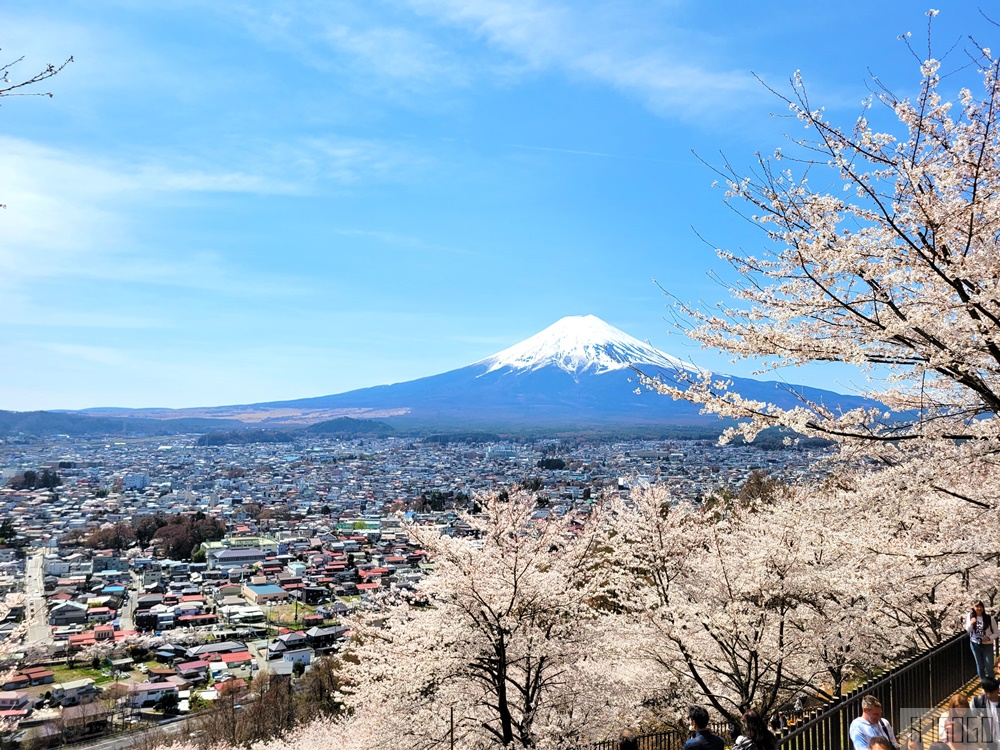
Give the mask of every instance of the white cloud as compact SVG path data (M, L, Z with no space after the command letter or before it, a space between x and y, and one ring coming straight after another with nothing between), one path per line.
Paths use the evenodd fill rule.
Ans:
M353 3L305 0L290 0L263 8L258 4L238 4L230 7L213 5L213 10L234 15L254 38L265 45L289 53L305 64L318 70L351 77L356 87L401 95L427 91L431 87L467 85L471 79L468 61L435 40L432 36L405 25L412 17L393 19L385 6Z
M668 19L644 28L629 14L630 4L619 2L608 6L558 3L539 0L407 0L414 11L467 30L537 70L555 69L606 84L639 98L657 114L672 116L702 113L713 107L727 107L759 89L748 72L720 69L700 61L709 56L698 48L706 40L670 24Z
M237 278L212 251L192 249L154 252L142 240L144 224L157 210L164 192L181 195L206 192L272 195L317 193L329 184L350 185L361 182L405 179L411 171L425 167L423 159L393 145L359 139L315 138L271 146L270 152L255 151L258 171L213 165L188 155L162 155L158 162L152 159L117 161L72 151L45 147L22 139L0 137L0 201L8 206L0 214L0 288L15 289L28 279L62 277L115 280L274 295L303 292L302 286L273 279L258 283Z

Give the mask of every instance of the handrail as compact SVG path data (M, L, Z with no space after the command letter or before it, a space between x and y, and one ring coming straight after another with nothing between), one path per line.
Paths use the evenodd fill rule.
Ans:
M901 740L911 731L919 731L920 727L913 725L914 719L936 707L966 684L975 670L967 636L963 631L898 665L829 704L821 713L812 712L811 718L779 738L779 748L790 750L823 750L849 747L849 724L861 714L861 699L867 695L874 695L882 704L883 714L895 728L897 739Z
M966 633L962 631L942 642L913 656L846 694L829 702L821 709L811 711L808 719L782 734L777 742L782 750L836 750L850 748L849 727L854 718L861 715L860 702L865 695L875 695L882 704L884 715L895 729L897 738L904 748L907 733L922 728L913 725L913 721L936 707L967 684L975 669ZM640 750L680 750L691 734L677 729L637 736ZM586 744L588 750L617 750L618 743L615 739ZM728 734L728 724L712 723L711 730L725 739Z

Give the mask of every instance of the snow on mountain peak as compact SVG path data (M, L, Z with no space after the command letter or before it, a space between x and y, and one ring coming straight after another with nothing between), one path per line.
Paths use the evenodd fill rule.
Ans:
M530 371L553 365L573 375L589 370L596 374L627 368L632 365L651 365L664 368L697 371L695 367L660 351L610 325L595 315L565 317L532 337L474 364L488 365L486 372L507 368Z

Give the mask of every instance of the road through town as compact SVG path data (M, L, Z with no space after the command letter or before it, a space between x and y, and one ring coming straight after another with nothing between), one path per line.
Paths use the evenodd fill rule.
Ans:
M44 572L44 553L40 551L35 551L29 554L26 562L25 585L26 603L27 643L48 643L50 632L47 621L47 610L45 605L43 580Z

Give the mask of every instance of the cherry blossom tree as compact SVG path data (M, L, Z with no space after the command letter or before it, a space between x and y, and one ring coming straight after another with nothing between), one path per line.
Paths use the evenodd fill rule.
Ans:
M756 255L725 250L717 251L739 273L730 288L734 302L707 307L677 302L681 319L692 323L690 335L705 345L764 362L763 369L817 362L837 362L856 366L870 378L869 395L887 407L839 412L822 404L804 402L791 410L744 398L711 376L683 388L665 381L651 384L663 392L700 403L709 411L743 420L737 429L750 438L768 426L786 426L804 434L820 434L884 465L899 465L919 456L932 458L924 488L987 508L996 506L1000 392L1000 142L997 119L1000 102L1000 60L987 47L971 42L964 60L950 62L954 75L942 76L942 63L930 54L920 55L920 87L913 97L896 95L876 78L860 117L846 129L827 120L824 110L813 103L799 74L792 79L790 95L775 92L807 132L745 174L727 161L718 169L729 204L761 228L767 241ZM966 89L952 83L975 69L979 73Z
M346 659L356 663L345 702L359 721L370 722L366 715L378 710L381 720L374 725L383 746L389 744L418 748L435 746L453 734L461 747L548 747L600 737L616 724L630 687L625 659L612 669L614 635L592 606L602 587L592 540L573 516L536 518L537 506L531 493L511 493L506 501L495 495L480 499L483 515L464 517L475 536L452 538L431 527L409 526L406 533L427 550L438 568L421 586L432 606L416 609L403 604L370 616L355 626L359 642Z
M699 694L726 718L735 719L743 707L754 706L766 714L803 693L826 701L840 695L845 683L955 633L968 606L970 584L986 591L996 564L983 564L984 552L997 542L992 532L983 533L970 521L974 507L954 497L939 498L937 504L918 505L899 498L884 502L892 472L882 472L874 482L866 471L842 471L812 486L777 487L765 497L725 498L701 505L674 500L663 485L636 486L630 495L610 500L592 522L607 536L600 546L607 556L607 600L618 613L618 634L636 656L646 660L651 683L675 684L674 694Z

